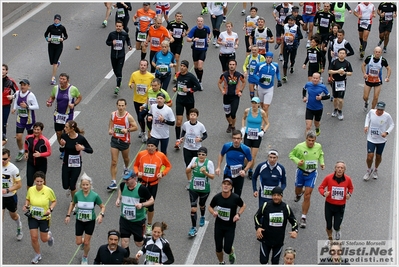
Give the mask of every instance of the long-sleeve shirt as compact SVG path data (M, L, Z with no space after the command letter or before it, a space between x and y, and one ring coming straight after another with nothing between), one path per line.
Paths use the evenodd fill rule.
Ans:
M346 197L347 193L352 194L354 189L351 178L347 175L344 174L343 177L339 178L335 176L335 173L331 173L324 178L318 189L320 194L324 196L325 191L326 193L326 187L330 194L326 198L326 202L335 205L344 205L346 202Z
M112 264L116 265L123 264L123 259L128 257L128 254L126 250L118 245L116 251L111 252L109 249L107 244L103 245L99 248L93 264L97 265L104 264Z
M275 166L271 166L269 162L267 161L259 164L256 168L252 178L252 182L253 192L257 191L259 189L261 192L261 197L267 198L271 198L271 192L275 186L279 186L280 183L283 190L284 190L286 186L286 173L285 169L282 165L277 162ZM259 175L259 182L257 187L258 177Z
M380 135L385 132L389 133L390 134L394 128L394 123L392 118L389 113L385 112L380 116L379 117L376 113L376 109L371 109L368 113L365 120L365 127L368 127L367 140L368 141L375 144L385 143L387 140L387 138Z

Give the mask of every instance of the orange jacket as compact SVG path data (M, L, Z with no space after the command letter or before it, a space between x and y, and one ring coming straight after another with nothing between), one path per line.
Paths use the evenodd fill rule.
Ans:
M135 173L143 172L142 179L142 183L149 183L150 186L158 184L158 180L157 176L161 171L161 167L164 166L164 168L162 172L164 177L170 171L172 166L166 155L160 151L156 151L154 154L150 154L147 150L142 150L144 151L139 152L136 158L134 165L134 169Z

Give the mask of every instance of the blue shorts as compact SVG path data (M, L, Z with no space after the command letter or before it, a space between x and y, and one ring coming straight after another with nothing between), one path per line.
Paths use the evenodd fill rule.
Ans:
M305 24L309 22L309 23L313 23L314 21L314 17L316 16L306 15L304 14L302 15L303 21Z
M304 187L302 186L314 188L317 178L318 174L317 170L314 171L309 173L305 172L298 168L297 168L295 176L295 186L298 187Z
M374 151L377 155L382 155L383 149L384 151L385 143L382 143L376 144L369 141L367 141L367 153L373 153L374 155Z

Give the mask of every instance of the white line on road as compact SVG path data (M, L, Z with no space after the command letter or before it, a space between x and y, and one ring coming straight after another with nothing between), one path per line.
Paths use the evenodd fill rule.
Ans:
M199 227L196 237L195 238L194 236L195 240L188 254L188 256L184 265L194 265L195 260L199 250L207 228L209 224L209 221L205 221L205 225L203 227Z

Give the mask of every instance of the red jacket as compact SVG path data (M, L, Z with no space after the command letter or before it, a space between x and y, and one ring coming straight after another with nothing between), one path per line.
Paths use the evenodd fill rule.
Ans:
M325 191L326 192L325 188L327 187L327 191L331 192L330 193L328 197L326 197L326 201L331 204L336 205L344 205L346 202L346 197L347 193L352 194L354 188L352 182L351 178L347 175L344 174L344 180L339 183L334 179L333 180L335 173L331 173L324 178L318 189L320 193L320 194L324 196Z
M13 100L8 100L7 96L15 94L19 89L17 84L14 79L11 78L7 76L4 79L3 77L3 82L2 101L3 99L2 105L4 106L11 105L12 101Z

